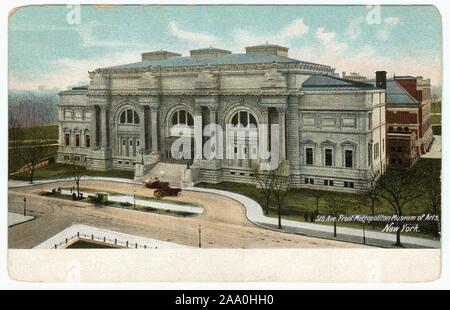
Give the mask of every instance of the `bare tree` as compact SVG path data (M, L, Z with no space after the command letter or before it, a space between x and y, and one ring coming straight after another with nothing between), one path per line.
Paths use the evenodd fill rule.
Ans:
M359 195L358 200L358 209L361 216L361 217L364 217L366 208L369 204L369 202L370 198L364 193L363 193ZM362 223L361 221L362 226L363 238L363 244L367 243L366 242L365 225L365 220L366 219L362 218Z
M337 237L337 222L340 215L344 213L345 201L334 196L333 196L327 199L327 208L328 210L334 218L333 224L334 226L334 234L333 232L334 237Z
M78 161L76 161L72 160L70 166L71 166L72 174L73 177L76 184L77 192L77 197L80 198L80 182L82 177L85 176L86 172L86 165Z
M419 174L420 186L422 193L422 201L425 206L426 212L437 216L434 227L433 232L434 237L440 237L441 204L441 165L439 160L427 159L422 159L417 163Z
M42 127L36 127L31 130L27 131L27 140L32 140L37 142L33 145L21 145L18 140L18 133L24 128L19 121L15 120L9 120L15 126L10 128L10 130L15 139L13 143L14 150L14 154L19 158L15 159L25 164L24 170L29 172L29 177L30 183L33 183L34 177L34 173L37 166L41 161L44 157L48 156L48 148L38 143L41 141L44 134Z
M375 210L376 202L379 201L378 197L376 184L377 180L378 179L376 174L372 171L366 171L363 176L364 181L366 185L365 189L360 193L359 200L359 204L364 203L371 206L370 207L372 218L376 217L375 216ZM372 229L375 229L375 224L372 220Z
M318 190L314 190L311 192L311 196L313 196L315 198L316 214L319 214L319 209L320 199L325 195L324 191Z
M253 178L257 181L260 187L264 197L265 203L263 209L266 216L269 212L269 208L270 200L273 190L275 178L275 175L274 170L263 170L259 167L257 166L253 166L252 169Z
M281 209L285 204L285 200L290 188L290 177L288 174L288 167L286 161L281 161L277 168L274 172L274 176L273 191L277 204L278 222L278 228L280 229L282 228L281 221Z
M399 171L389 170L382 176L379 179L376 186L378 195L391 205L399 220L395 224L397 229L396 232L396 241L395 245L399 247L402 246L400 237L401 233L401 223L400 219L402 216L405 208L407 207L421 195L421 191L418 189L418 185L412 169L405 171Z

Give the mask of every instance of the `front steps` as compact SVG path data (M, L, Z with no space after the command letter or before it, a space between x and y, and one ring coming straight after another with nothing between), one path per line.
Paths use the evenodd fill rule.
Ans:
M184 164L179 164L158 162L149 172L142 177L143 180L150 179L158 178L164 182L169 182L170 187L183 187L183 178L185 173L186 165Z

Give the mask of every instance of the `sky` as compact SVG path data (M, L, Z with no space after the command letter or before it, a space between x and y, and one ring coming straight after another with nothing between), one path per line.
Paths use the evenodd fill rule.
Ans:
M50 5L20 7L9 15L9 90L63 90L69 87L89 83L88 72L97 68L140 61L140 53L163 49L189 55L189 50L211 46L242 54L247 46L266 43L289 47L289 57L332 66L338 72L355 72L372 77L377 70L385 70L390 75L420 75L431 79L432 85L441 86L442 39L441 20L438 10L432 6L261 6L209 6L191 5L169 6L154 5L122 6L83 6Z

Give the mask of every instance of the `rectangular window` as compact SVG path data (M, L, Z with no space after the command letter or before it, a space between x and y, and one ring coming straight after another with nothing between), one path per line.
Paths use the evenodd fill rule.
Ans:
M65 136L65 144L66 146L70 145L70 134L66 133Z
M313 165L313 148L306 148L306 164L309 165Z
M90 147L90 135L86 135L86 147Z
M350 188L354 188L354 183L353 182L349 182L349 186Z
M334 181L333 180L329 180L329 186L334 186Z
M309 179L307 178L304 179L305 183L305 184L309 184Z
M333 158L333 150L331 149L325 149L325 165L327 166L331 166L333 165L333 161L332 156Z
M348 168L353 168L353 151L351 150L345 150L345 167Z
M372 145L370 142L368 145L368 164L369 166L372 165Z
M368 129L372 129L372 114L370 111L368 114Z
M374 148L374 158L375 160L379 158L380 154L380 152L379 143L377 143L379 142L375 143Z
M324 185L327 186L328 186L328 180L324 180Z
M309 183L313 185L314 184L314 180L315 179L311 178L309 179Z
M344 186L345 188L349 187L349 183L346 181L344 181Z
M76 142L76 146L79 147L80 145L80 135L78 134L76 134L75 138Z

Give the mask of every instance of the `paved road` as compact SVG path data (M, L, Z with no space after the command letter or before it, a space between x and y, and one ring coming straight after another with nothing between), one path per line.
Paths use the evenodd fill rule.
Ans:
M8 239L10 248L32 248L73 224L84 224L100 228L109 229L128 234L172 242L183 245L198 246L198 228L201 224L202 234L202 247L207 248L310 248L325 247L329 248L360 247L360 245L278 232L262 228L248 221L245 215L245 209L242 204L232 199L217 194L184 191L176 199L196 203L204 207L204 213L200 215L186 218L108 207L96 207L87 203L56 199L37 195L38 192L61 186L71 186L73 182L58 182L47 184L40 184L32 186L9 188L9 211L18 212L23 209L23 197L27 196L27 208L30 215L37 217L32 221L8 228ZM83 187L107 190L113 188L115 192L128 193L135 191L137 195L153 195L152 190L144 188L142 184L135 184L131 181L123 183L101 180L82 181Z

